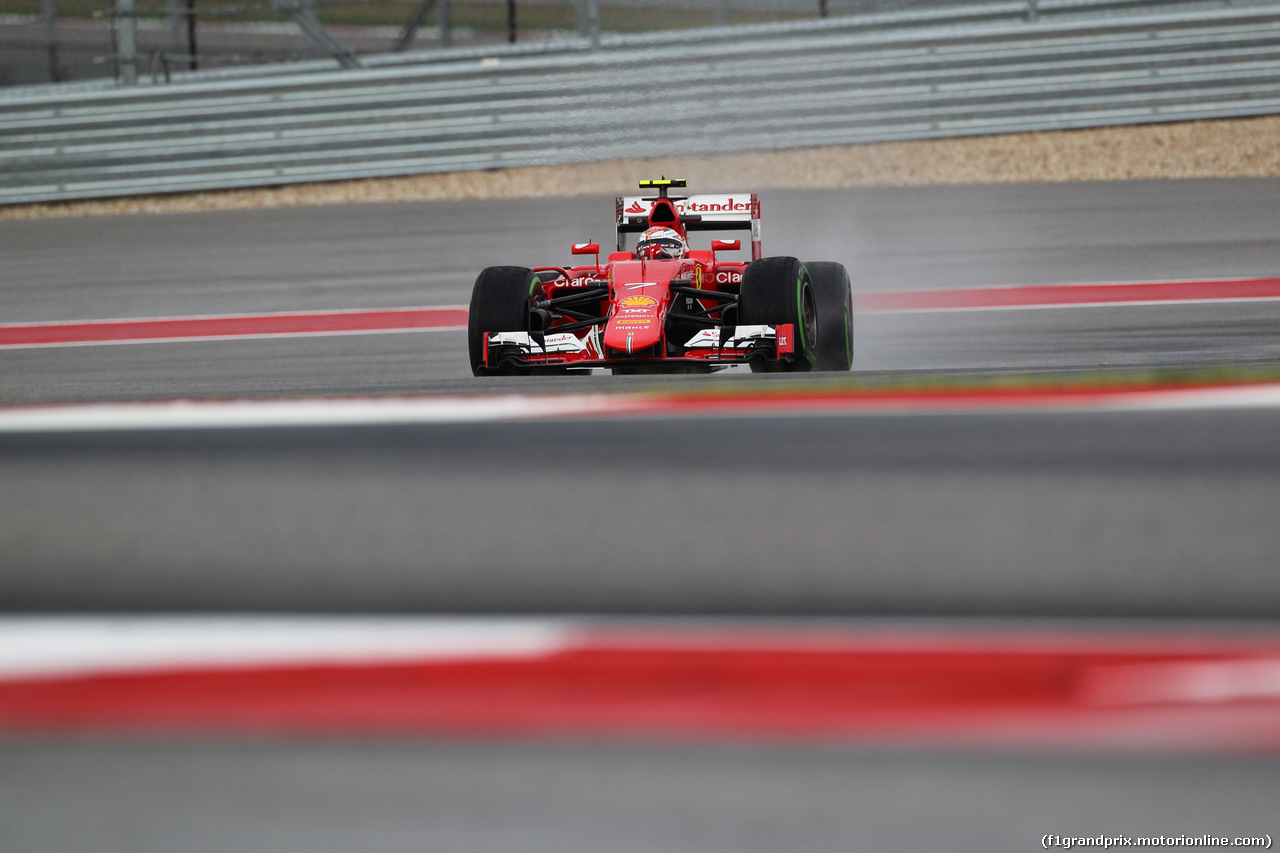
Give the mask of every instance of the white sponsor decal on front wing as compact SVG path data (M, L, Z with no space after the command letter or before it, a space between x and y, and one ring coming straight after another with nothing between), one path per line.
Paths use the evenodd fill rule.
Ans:
M575 335L571 333L548 334L545 338L544 346L539 346L529 333L523 332L502 332L489 335L489 342L491 346L514 345L525 349L548 353L569 352L581 352L588 347Z
M776 336L774 327L766 325L742 325L733 328L731 335L725 340L724 348L744 348L759 340L772 339ZM685 344L685 348L720 348L720 329L711 328L702 330L695 335Z

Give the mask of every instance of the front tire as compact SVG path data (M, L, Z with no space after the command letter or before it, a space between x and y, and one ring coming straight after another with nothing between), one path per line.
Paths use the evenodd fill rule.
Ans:
M814 369L820 371L849 371L852 365L854 337L851 286L846 268L842 264L831 262L806 262L805 267L809 273L814 292L817 311L817 332Z
M780 369L801 372L813 369L818 332L816 299L809 273L800 261L792 257L773 257L752 261L743 273L738 310L738 322L742 325L767 325L776 327L783 324L791 324L793 328L794 360L775 362L753 359L750 363L753 372L766 372Z
M531 297L538 280L530 269L511 266L488 267L479 274L473 287L468 319L468 347L473 376L492 375L500 371L484 367L484 334L498 332L527 332L530 328L530 311Z

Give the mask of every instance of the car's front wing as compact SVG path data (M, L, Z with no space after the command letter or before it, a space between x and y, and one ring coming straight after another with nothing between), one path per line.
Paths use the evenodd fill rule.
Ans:
M775 361L791 357L794 352L792 324L775 326L760 325L710 328L701 330L673 350L665 340L660 352L627 353L605 348L602 342L603 324L574 332L550 332L543 334L524 332L485 332L484 363L488 369L514 368L529 369L615 367L643 363L660 369L662 364L729 365L750 362L753 358Z

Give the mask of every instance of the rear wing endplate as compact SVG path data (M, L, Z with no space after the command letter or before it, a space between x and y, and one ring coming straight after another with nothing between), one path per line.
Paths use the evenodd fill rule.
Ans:
M762 257L760 218L760 204L756 193L694 195L686 198L670 198L687 232L747 230L751 231L752 260ZM616 198L617 248L622 250L623 234L643 232L648 226L648 216L653 204L653 197L627 196Z

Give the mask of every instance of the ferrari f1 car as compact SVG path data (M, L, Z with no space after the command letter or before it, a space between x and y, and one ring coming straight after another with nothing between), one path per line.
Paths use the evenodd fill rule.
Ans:
M802 262L792 257L762 257L760 204L756 194L675 196L669 190L686 186L684 179L642 181L640 187L657 195L616 198L616 248L602 265L599 243L574 244L573 255L594 255L594 262L579 266L491 267L480 273L473 288L468 325L469 358L475 375L569 372L606 367L616 373L705 372L744 362L755 372L849 370L853 359L852 304L849 277L843 265L830 262ZM690 249L689 233L750 231L752 261L720 260L718 253L741 250L741 240L711 239L709 249ZM639 235L634 248L628 248L632 235Z

